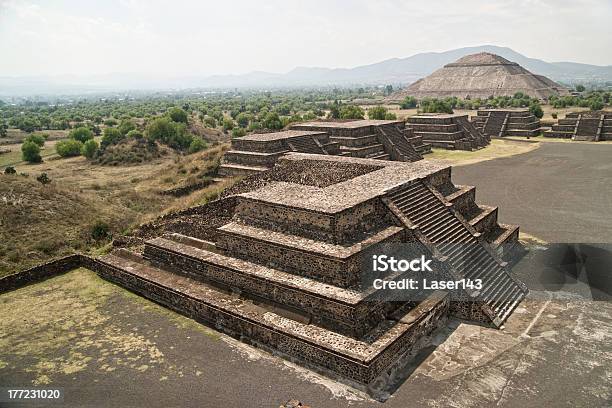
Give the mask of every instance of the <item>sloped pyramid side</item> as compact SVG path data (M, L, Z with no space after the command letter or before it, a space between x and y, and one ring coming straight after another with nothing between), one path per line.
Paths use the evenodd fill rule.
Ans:
M497 55L488 53L480 53L463 57L453 63L447 65L428 76L417 81L408 87L393 94L387 98L387 102L397 102L402 100L407 96L413 96L417 98L433 97L440 98L448 97L471 98L481 98L485 99L491 96L511 96L518 92L540 99L547 99L554 95L564 95L569 93L566 88L543 76L534 74L517 64L509 61Z

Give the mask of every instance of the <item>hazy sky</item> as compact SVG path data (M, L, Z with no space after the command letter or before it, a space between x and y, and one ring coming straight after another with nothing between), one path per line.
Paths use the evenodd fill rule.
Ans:
M298 66L350 67L396 57L406 57L420 52L443 51L459 47L489 44L509 47L530 57L553 61L565 60L612 66L612 0L437 0L419 1L373 0L336 1L250 0L172 0L107 0L99 1L75 0L0 0L0 76L77 74L136 73L170 76L190 74L197 75L243 73L255 70L285 72Z

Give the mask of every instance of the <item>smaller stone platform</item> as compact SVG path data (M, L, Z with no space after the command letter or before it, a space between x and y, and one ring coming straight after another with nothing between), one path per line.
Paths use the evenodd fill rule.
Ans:
M232 139L232 148L225 153L222 165L219 170L220 175L233 176L239 176L251 174L263 171L274 166L279 157L288 152L297 152L319 154L338 154L339 144L330 140L327 132L315 131L287 130L280 132L253 134L238 138Z
M539 119L532 114L527 108L505 108L503 109L479 109L476 116L471 118L475 127L488 137L520 136L529 137L537 136L541 132Z
M559 119L557 123L553 125L551 130L544 132L545 137L565 138L580 141L599 141L612 140L612 112L598 111L590 111L586 112L578 112L568 113L564 119Z
M490 138L485 135L470 122L467 115L447 114L420 114L413 116L407 118L406 126L417 136L422 138L423 142L429 144L434 147L443 148L451 150L467 150L469 151L481 148L489 144Z
M422 138L414 134L411 130L406 128L405 123L401 120L355 120L351 121L317 121L297 124L292 126L292 129L325 131L329 133L332 140L340 143L340 155L354 157L401 161L417 161L422 159L424 154L431 152L431 146L423 142Z

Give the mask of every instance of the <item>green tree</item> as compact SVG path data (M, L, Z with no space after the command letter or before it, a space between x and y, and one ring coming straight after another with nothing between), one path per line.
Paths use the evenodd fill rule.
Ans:
M118 143L126 137L120 133L119 128L108 127L104 129L103 136L101 142L101 148L103 149L110 145L113 145Z
M104 121L105 126L110 127L116 126L118 123L118 121L117 120L113 118L110 118Z
M387 120L396 120L397 118L396 114L391 112L387 112L384 119Z
M215 118L210 116L208 116L204 119L204 123L207 127L212 128L216 128L217 124L217 122Z
M539 103L533 103L529 106L529 110L531 113L532 114L538 118L542 118L543 116L543 111Z
M42 158L40 155L40 148L35 142L31 141L25 141L22 145L21 149L22 151L22 156L23 160L32 163L38 163L42 162Z
M147 137L150 140L158 141L171 147L178 150L183 150L188 148L192 140L192 135L187 133L185 124L174 122L165 117L154 119L147 127L146 132Z
M246 135L246 131L245 129L240 127L237 127L232 130L232 137L236 138L237 137L241 137Z
M189 146L188 151L190 154L193 153L203 150L207 148L207 143L200 137L193 137L193 138Z
M141 131L135 130L130 130L126 135L127 138L132 139L143 139L144 137L144 136Z
M94 156L99 147L98 143L95 140L91 139L86 141L83 145L81 149L81 154L87 158L91 160Z
M123 119L117 128L122 135L126 135L131 131L136 129L136 126L132 120L128 119Z
M241 128L245 128L248 126L250 119L250 115L246 113L242 112L243 113L239 113L236 117L236 121L239 127L240 126Z
M228 131L233 129L234 127L234 121L229 117L225 117L223 120L223 127L224 131Z
M584 92L585 90L585 89L584 85L578 84L580 85L576 85L575 90L578 92Z
M402 102L400 103L400 107L403 109L408 109L415 108L417 105L417 99L411 96L406 96Z
M43 147L45 142L45 138L42 135L38 134L31 134L26 137L25 141L31 141L35 143L40 147Z
M388 111L384 106L375 106L377 107L370 108L368 111L368 118L374 120L381 120L385 119L385 117Z
M86 142L86 141L94 138L94 133L89 128L85 127L79 127L75 129L74 129L69 133L69 137L82 143Z
M4 170L4 174L8 175L12 175L16 174L16 172L15 168L11 166L7 166Z
M68 139L62 140L57 142L55 146L57 154L62 157L72 157L81 155L81 150L83 146L83 143L75 139Z
M362 108L358 106L354 105L345 105L340 108L340 118L343 119L364 119L364 112Z
M177 107L174 107L170 109L167 113L171 120L178 123L183 123L187 124L188 122L188 116L186 112L182 109Z
M265 117L262 124L264 128L271 129L282 129L283 126L279 116L278 113L274 112L268 112Z

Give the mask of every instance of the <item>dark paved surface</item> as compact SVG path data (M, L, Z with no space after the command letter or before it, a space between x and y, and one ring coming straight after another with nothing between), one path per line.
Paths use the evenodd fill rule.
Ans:
M499 217L502 222L520 225L521 230L549 242L612 242L612 144L594 144L545 142L540 148L524 154L453 168L453 181L457 184L476 185L477 202L500 206Z

